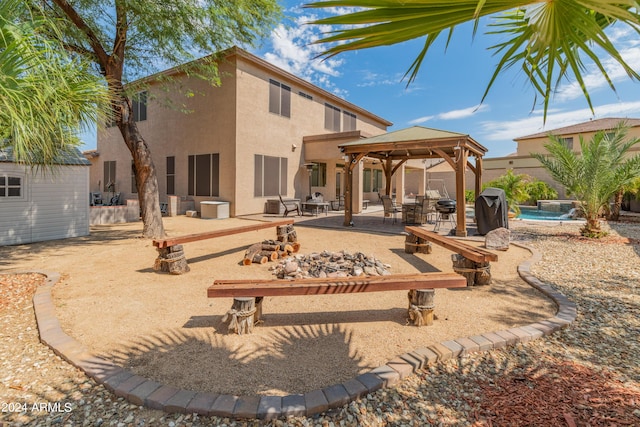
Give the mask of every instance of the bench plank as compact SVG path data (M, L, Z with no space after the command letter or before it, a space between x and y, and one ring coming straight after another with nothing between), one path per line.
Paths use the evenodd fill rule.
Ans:
M164 239L153 239L153 245L158 248L165 248L179 244L180 244L207 239L220 237L268 228L291 224L295 223L293 219L284 220L271 222L262 222L251 225L199 233Z
M293 280L261 279L215 280L213 285L206 290L208 298L227 297L253 297L276 296L311 295L334 294L419 289L448 288L466 287L466 279L455 273L430 272L417 274L403 274L383 276L336 278L313 278Z
M446 248L447 249L460 254L469 259L479 263L494 261L498 261L498 255L487 250L469 245L462 242L424 229L419 227L411 226L407 226L404 230L426 240L430 241Z

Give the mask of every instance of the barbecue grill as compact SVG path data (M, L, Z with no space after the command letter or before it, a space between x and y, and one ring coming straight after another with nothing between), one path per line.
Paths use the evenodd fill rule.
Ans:
M438 231L442 223L446 222L450 223L451 228L455 228L456 224L455 225L454 215L453 215L456 211L456 201L449 199L441 199L437 201L435 206L436 214L436 223L433 231Z
M451 214L456 212L456 203L454 200L448 199L439 199L435 207L436 211L442 214Z

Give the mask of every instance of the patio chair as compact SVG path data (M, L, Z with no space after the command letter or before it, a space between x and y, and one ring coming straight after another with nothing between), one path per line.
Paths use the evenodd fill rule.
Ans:
M383 205L384 211L383 220L383 224L385 221L387 216L392 216L394 225L396 222L396 214L401 211L393 202L389 196L383 195L381 197Z
M345 206L345 202L344 197L343 195L338 195L340 196L337 196L335 201L331 201L331 204L332 210L340 211L338 210L344 210Z
M436 208L437 202L440 198L430 198L425 196L421 198L421 202L416 205L415 212L415 223L422 224L429 223L430 216L435 216L437 212L436 213Z
M280 201L284 208L284 212L283 216L287 217L290 212L296 212L299 217L301 214L300 208L298 202L294 201L287 201L283 200L281 195L279 195L279 197Z

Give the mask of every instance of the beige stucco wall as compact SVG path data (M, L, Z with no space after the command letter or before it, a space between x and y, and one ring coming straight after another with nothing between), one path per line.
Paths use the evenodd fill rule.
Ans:
M516 140L517 144L517 156L529 156L533 153L546 153L545 144L549 142L549 138L546 136L541 136L543 137L520 140ZM592 139L596 132L575 133L571 134L561 135L562 138L566 138L573 137L573 151L577 152L581 152L580 145L580 135L586 142ZM633 127L628 130L627 138L640 137L640 127Z

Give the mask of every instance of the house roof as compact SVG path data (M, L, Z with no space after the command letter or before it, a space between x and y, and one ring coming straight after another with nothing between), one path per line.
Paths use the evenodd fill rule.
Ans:
M67 151L59 154L51 163L54 165L83 165L90 166L92 163L83 156L77 147L72 147ZM0 162L11 163L15 163L15 159L12 147L8 147L0 149ZM36 158L32 163L39 164L44 164Z
M620 122L625 122L626 126L635 127L640 126L640 119L620 118L603 118L580 123L573 125L542 132L525 136L514 138L515 141L545 137L551 134L560 136L564 135L585 133L590 132L596 132L602 130L610 130L615 128Z
M366 156L373 157L380 156L396 158L436 158L443 157L434 150L441 150L450 155L455 148L463 146L471 151L474 155L483 156L488 150L467 134L416 126L391 132L342 144L338 146L344 153L357 152L371 152Z

